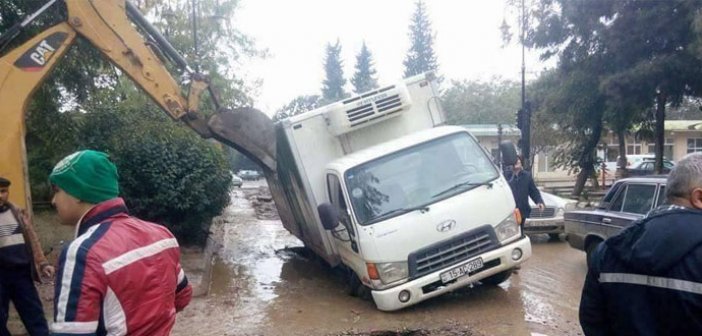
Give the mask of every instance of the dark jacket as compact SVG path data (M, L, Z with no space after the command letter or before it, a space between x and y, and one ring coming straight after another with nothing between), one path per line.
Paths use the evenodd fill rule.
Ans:
M524 219L529 217L531 212L531 207L528 200L530 196L533 201L538 204L544 202L539 191L535 184L531 174L525 170L521 170L518 174L514 174L512 170L508 170L505 176L507 179L512 190L516 205Z
M21 214L21 210L11 203L8 203L9 208L16 220L17 220L25 242L23 245L30 260L31 268L31 272L33 280L39 282L41 277L39 275L42 267L49 264L45 256L44 256L42 248L36 233L32 221L24 221L23 217Z
M586 335L702 335L702 211L680 208L660 208L602 244L592 254L580 305L580 322Z

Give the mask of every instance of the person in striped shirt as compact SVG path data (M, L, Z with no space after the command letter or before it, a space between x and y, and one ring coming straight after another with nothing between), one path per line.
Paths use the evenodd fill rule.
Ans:
M176 318L176 313L185 308L191 300L192 289L180 264L180 252L178 243L169 230L163 226L138 219L130 215L123 199L119 197L118 176L116 167L105 153L85 149L70 155L59 162L50 175L50 181L56 190L52 202L55 206L62 224L76 226L76 238L61 252L54 297L54 320L51 327L52 335L108 335L161 336L169 335Z
M48 326L34 281L40 281L40 274L48 278L52 277L55 269L47 262L31 221L26 211L19 209L9 201L9 189L12 182L0 176L0 336L10 336L7 326L9 307L9 302L12 301L24 324L26 329L31 336L41 336L48 335Z

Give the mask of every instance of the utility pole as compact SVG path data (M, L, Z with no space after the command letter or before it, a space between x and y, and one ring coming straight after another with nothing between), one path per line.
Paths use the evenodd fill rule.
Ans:
M500 171L502 171L502 161L501 154L500 145L502 142L503 132L503 128L501 123L497 123L497 143L498 147L497 154L497 163L500 167Z
M518 126L521 131L521 138L520 145L521 153L524 158L524 162L522 162L524 169L531 170L530 153L530 131L531 105L526 101L525 84L525 32L527 27L525 4L525 0L521 0L521 19L520 40L522 47L521 62L521 108L518 114L517 119L521 121Z
M521 52L521 107L524 111L526 98L525 91L525 46L524 42L525 34L525 5L524 0L521 0L521 18L520 41L522 49Z
M200 71L200 66L199 51L197 35L197 0L191 0L191 4L193 31L194 53L195 53L194 58L195 70L198 74Z

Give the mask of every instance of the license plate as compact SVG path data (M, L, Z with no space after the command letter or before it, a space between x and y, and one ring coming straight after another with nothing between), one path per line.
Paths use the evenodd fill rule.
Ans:
M483 262L482 258L478 258L467 263L440 274L440 277L443 283L449 282L462 276L479 269L483 267Z

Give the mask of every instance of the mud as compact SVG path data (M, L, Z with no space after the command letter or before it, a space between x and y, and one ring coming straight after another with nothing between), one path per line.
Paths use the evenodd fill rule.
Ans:
M232 204L227 208L219 225L213 228L213 237L218 237L218 256L213 265L208 295L196 299L179 316L172 335L452 335L582 335L576 316L586 269L584 253L571 249L564 241L550 241L547 236L533 236L533 256L507 281L496 287L478 285L429 300L399 312L387 313L378 311L372 302L347 296L341 277L304 248L301 242L284 230L268 197L264 182L245 182L244 187L232 191Z

